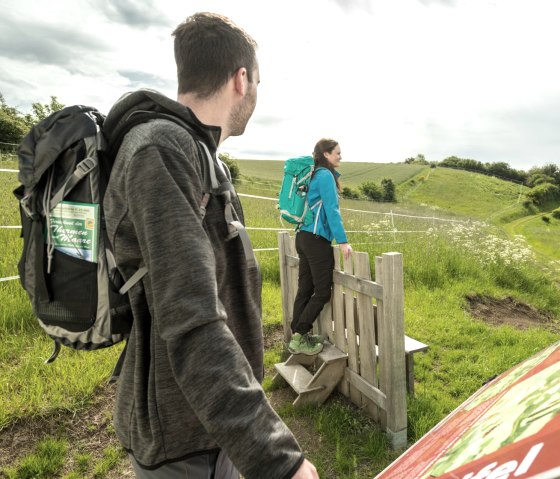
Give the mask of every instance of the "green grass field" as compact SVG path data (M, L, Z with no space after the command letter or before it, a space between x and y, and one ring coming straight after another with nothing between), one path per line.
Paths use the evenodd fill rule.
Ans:
M546 225L535 218L517 226L513 233L526 235L527 243L490 221L493 214L515 208L520 187L490 178L454 170L404 168L399 185L404 198L396 204L382 204L363 201L342 201L342 212L353 249L369 252L372 269L374 256L389 251L403 252L405 285L405 333L429 345L429 350L415 358L416 394L408 397L408 433L411 445L489 379L560 339L560 292L550 276L543 271L538 258L528 245L537 244L546 251L545 234L550 232L552 250L558 230L557 219ZM26 296L17 281L0 282L0 378L0 436L10 434L11 428L23 423L41 424L59 416L68 417L84 415L99 398L119 353L119 348L89 354L65 350L57 361L48 367L42 362L50 353L51 342L39 331ZM294 397L289 391L275 389L271 383L274 364L282 358L282 344L271 339L265 355L266 369L265 390L279 413L295 433L313 463L317 464L321 478L346 479L373 477L400 453L388 449L386 437L370 418L336 394L322 405L296 410L290 405ZM10 478L31 477L76 477L117 478L128 465L106 420L91 424L87 442L75 444L70 423L62 421L55 431L36 436L21 455L7 463L0 458L0 474ZM279 181L271 169L273 162L238 161L245 182L239 183L238 192L270 199L241 196L248 228L269 228L249 230L263 272L263 326L268 339L278 334L282 324L277 250L277 232L282 227L274 201L276 187L265 182ZM466 298L478 295L496 298L510 298L531 305L546 318L525 331L510 325L494 326L470 315ZM21 244L18 231L0 229L0 277L15 275ZM18 184L13 173L0 173L0 225L19 225L17 205L11 198L11 190ZM378 169L376 165L350 164L345 176L358 183ZM98 437L111 438L99 446L99 456L92 455L89 447ZM402 166L415 165L387 165L395 173ZM101 416L110 418L110 406ZM4 161L0 168L14 167Z
M442 168L432 168L420 179L416 179L414 185L409 185L409 189L403 195L405 200L419 204L427 204L446 212L451 212L478 219L491 219L498 212L502 212L521 202L520 195L528 189L519 185L492 177L465 171Z
M375 163L343 162L338 170L342 174L341 178L345 186L356 188L362 183L366 181L373 181L379 184L383 178L392 178L395 184L403 183L427 168L422 165L393 164L387 163ZM278 189L282 178L284 161L276 160L237 160L239 166L242 174L242 179L252 178L267 182L273 185Z

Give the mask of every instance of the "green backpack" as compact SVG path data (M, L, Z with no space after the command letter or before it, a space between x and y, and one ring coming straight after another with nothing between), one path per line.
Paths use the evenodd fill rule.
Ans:
M278 207L280 211L281 218L292 224L296 224L296 231L302 225L307 225L312 223L313 219L313 214L307 200L307 195L309 184L314 168L314 162L312 156L302 156L286 160L284 166L284 174L279 197Z

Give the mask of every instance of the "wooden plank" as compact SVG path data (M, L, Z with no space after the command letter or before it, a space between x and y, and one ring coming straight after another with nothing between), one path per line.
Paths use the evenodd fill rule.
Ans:
M327 398L330 393L343 378L346 367L346 361L337 361L339 362L323 363L308 385L308 389L320 387L324 387L327 393L323 400Z
M424 352L428 350L429 346L414 339L410 337L405 335L404 340L404 345L405 355L412 355L419 352ZM376 346L375 350L375 354L378 355L378 347Z
M330 393L326 388L322 387L317 388L309 389L300 393L293 403L293 407L299 407L311 404L320 404L325 401L328 397Z
M352 289L346 288L344 298L345 310L346 335L348 351L348 368L352 371L359 375L360 371L359 369L357 337L355 327L355 301ZM349 384L349 392L351 401L360 408L362 407L362 396L359 390ZM352 255L349 259L344 261L344 271L346 275L353 276L354 270L353 259Z
M324 339L334 343L333 324L332 295L331 300L325 304L321 312L318 320L314 322L314 334L318 334L322 335Z
M375 354L376 340L375 335L374 312L372 305L372 297L363 293L358 293L356 298L357 316L359 324L358 329L360 341L359 344L359 352L360 374L365 381L377 389L378 384L377 379L377 355ZM354 252L354 273L357 277L365 279L371 278L371 274L368 254L361 252ZM363 403L371 416L378 421L378 406L365 394L363 398Z
M290 241L288 232L281 232L278 234L279 254L279 264L281 288L282 300L283 326L284 342L288 343L291 337L291 333L289 325L291 320L290 308L294 307L289 302L289 291L288 268L286 263L287 243Z
M317 356L312 356L301 354L291 354L285 362L284 364L289 365L301 364L302 365L308 367L314 366L317 358Z
M429 346L408 336L405 335L405 359L406 381L408 394L414 394L414 354L416 353L428 351ZM374 353L377 358L379 354L378 346L375 345Z
M348 368L346 368L345 373L345 380L349 382L354 387L358 390L372 402L376 404L380 408L384 410L387 408L387 396L379 389L374 387L366 381L360 376L352 371Z
M339 284L354 291L359 292L378 299L382 298L383 293L381 285L368 279L363 279L357 278L345 272L339 271L335 271L333 275L333 280L335 284Z
M319 362L325 363L327 364L340 361L345 362L348 356L345 352L341 351L335 346L327 342L324 345L323 350L318 354L318 358Z
M385 358L381 358L379 354L379 350L377 345L376 351L379 367L379 375L378 379L379 389L385 394L387 394L387 386L389 373L388 369L390 366L388 362ZM376 337L376 343L382 342L385 337L385 323L383 319L383 298L377 298L377 303L375 307L377 332ZM375 282L382 285L383 277L383 264L382 257L376 255L375 260ZM383 409L379 411L379 418L381 426L385 431L387 428L387 411Z
M335 282L333 285L332 306L334 325L334 334L335 346L341 351L346 353L348 352L345 334L346 325L345 324L343 289L342 285ZM333 251L335 266L335 273L340 270L341 266L340 259L340 248L337 246L333 247ZM339 391L345 396L349 396L349 389L347 381L342 381L338 387Z
M405 342L404 346L406 354L411 353L424 352L428 350L429 346L417 340L405 335Z
M382 257L382 278L383 292L382 305L383 314L378 308L379 350L380 365L382 373L380 379L384 380L383 390L388 397L387 420L387 429L396 433L406 429L407 425L406 382L406 376L404 342L404 304L402 254L398 253L384 253Z
M291 267L298 267L299 265L299 257L289 253L287 253L286 256L286 264Z
M284 363L275 364L275 368L282 377L287 381L297 394L300 394L306 390L313 377L313 376L304 366L297 364L287 365Z
M289 310L288 321L285 327L287 328L287 332L290 340L292 335L290 325L293 319L293 308L298 288L299 260L295 246L295 237L290 236L286 244L287 265L288 291ZM290 259L295 259L295 261L291 261Z

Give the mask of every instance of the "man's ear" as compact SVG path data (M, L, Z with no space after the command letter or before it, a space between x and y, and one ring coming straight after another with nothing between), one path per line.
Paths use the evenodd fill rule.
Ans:
M248 80L247 75L247 69L244 67L240 67L233 75L235 91L242 96L245 96L246 93Z

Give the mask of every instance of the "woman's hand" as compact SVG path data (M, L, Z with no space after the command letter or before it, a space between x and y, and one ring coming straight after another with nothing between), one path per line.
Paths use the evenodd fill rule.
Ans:
M342 243L339 245L341 249L345 260L347 260L349 259L352 252L352 248L349 243Z

